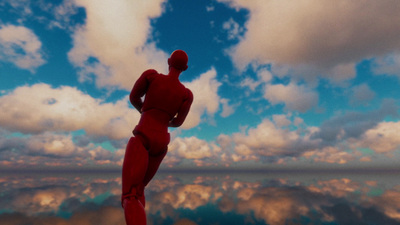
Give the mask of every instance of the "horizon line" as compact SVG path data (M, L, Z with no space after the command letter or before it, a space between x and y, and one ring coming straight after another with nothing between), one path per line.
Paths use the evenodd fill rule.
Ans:
M337 172L348 173L364 173L379 172L377 173L387 172L400 173L400 167L385 167L362 167L322 168L305 167L301 168L295 168L291 167L285 168L267 168L259 167L239 168L207 167L206 168L202 167L196 168L197 167L160 168L158 172L163 173L234 173L333 173ZM118 173L122 172L122 168L113 168L115 167L107 168L92 168L88 167L84 168L67 168L63 167L58 168L54 167L36 167L32 168L0 168L0 173L49 173L53 172L72 173Z

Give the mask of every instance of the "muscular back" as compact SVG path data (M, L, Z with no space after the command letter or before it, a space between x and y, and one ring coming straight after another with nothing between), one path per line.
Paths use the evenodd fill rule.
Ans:
M170 115L171 119L177 114L180 107L183 102L187 97L187 91L185 87L180 83L178 79L174 79L170 77L163 75L158 75L153 77L146 94L143 106L143 111L149 110L155 108L164 111Z
M159 122L172 122L169 126L180 126L183 122L189 110L191 104L193 100L193 96L190 90L184 87L178 79L173 77L160 74L153 70L147 70L140 77L135 84L130 95L130 99L133 105L143 114L154 110L159 111L160 120L168 120ZM140 99L145 95L144 102ZM157 119L156 117L151 119Z

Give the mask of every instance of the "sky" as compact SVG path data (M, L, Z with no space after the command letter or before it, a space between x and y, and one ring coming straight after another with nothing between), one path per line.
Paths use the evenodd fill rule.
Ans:
M185 50L189 57L189 69L180 75L181 80L195 95L189 115L181 128L170 128L171 138L168 153L161 168L186 169L221 168L225 169L274 168L282 169L377 168L396 167L400 158L400 122L399 118L400 78L400 2L396 0L373 1L283 0L195 0L189 1L167 0L56 0L0 0L0 169L26 169L39 168L54 169L121 168L126 144L140 115L129 103L128 95L134 83L143 71L152 68L163 74L168 72L167 59L175 49Z

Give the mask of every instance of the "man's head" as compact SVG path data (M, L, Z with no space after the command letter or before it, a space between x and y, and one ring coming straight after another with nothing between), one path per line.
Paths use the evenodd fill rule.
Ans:
M171 67L173 67L181 71L185 71L188 67L187 62L188 64L188 57L186 53L182 50L175 50L171 55L169 59L168 60L168 65Z

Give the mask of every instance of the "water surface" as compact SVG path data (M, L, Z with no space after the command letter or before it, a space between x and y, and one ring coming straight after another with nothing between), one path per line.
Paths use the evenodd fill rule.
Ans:
M240 173L177 173L159 172L146 189L146 210L149 224L177 225L208 224L214 225L223 224L269 224L273 225L286 224L326 224L383 225L400 224L400 181L398 172L348 172L334 173L296 172L258 172ZM41 224L62 225L66 224L81 225L113 225L124 224L123 212L120 206L120 194L121 184L120 173L111 172L89 173L4 173L0 173L0 224L8 225Z

